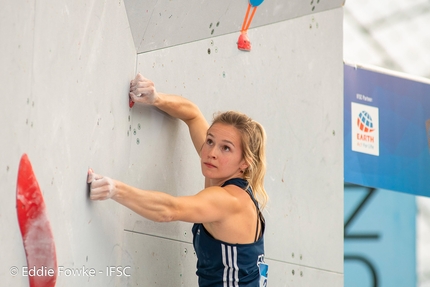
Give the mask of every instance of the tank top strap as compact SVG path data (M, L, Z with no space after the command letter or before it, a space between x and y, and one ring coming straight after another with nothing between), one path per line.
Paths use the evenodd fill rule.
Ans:
M259 207L257 200L254 197L252 190L247 180L240 178L232 178L223 183L221 187L223 187L229 185L235 185L241 188L247 192L253 201L255 205L256 205L258 209Z

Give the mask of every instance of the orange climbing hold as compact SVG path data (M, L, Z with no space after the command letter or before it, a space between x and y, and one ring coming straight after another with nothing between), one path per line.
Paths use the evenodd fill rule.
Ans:
M237 43L238 47L239 50L246 51L250 51L251 49L251 44L247 35L247 30L248 30L256 11L257 7L258 6L254 6L250 3L249 3L243 23L241 30L241 35L240 35ZM249 18L249 14L252 7L253 9L250 16ZM262 1L258 3L260 4Z

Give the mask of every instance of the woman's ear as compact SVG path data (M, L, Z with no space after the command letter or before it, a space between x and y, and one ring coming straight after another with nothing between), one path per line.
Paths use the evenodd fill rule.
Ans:
M239 170L240 168L241 172L244 172L249 166L249 165L244 159L241 164Z

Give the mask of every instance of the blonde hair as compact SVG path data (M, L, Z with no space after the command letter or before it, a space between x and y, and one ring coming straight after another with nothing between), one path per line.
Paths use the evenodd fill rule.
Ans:
M266 135L263 126L242 113L234 111L226 111L228 112L219 113L215 115L211 126L217 123L220 123L230 125L236 128L241 135L242 155L246 162L249 166L243 172L244 177L248 182L252 190L254 196L263 210L266 205L268 200L268 196L264 188L264 178L266 171L266 158L265 151Z

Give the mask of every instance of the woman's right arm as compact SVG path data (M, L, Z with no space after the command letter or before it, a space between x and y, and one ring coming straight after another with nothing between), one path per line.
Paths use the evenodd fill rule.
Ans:
M108 177L96 174L89 168L87 181L90 185L90 198L93 200L105 200L111 198L142 216L148 219L158 222L181 221L196 223L206 223L219 221L229 217L240 211L243 204L237 197L233 196L229 187L225 188L218 187L218 186L207 188L192 196L187 196L175 197L166 193L157 191L139 189Z
M190 135L197 153L200 154L200 150L206 138L206 135L209 125L198 107L186 98L176 95L162 93L158 93L156 90L153 82L145 78L139 73L134 80L131 81L130 86L130 97L134 102L148 105L152 105L165 112L171 116L180 119L186 123L189 129Z

